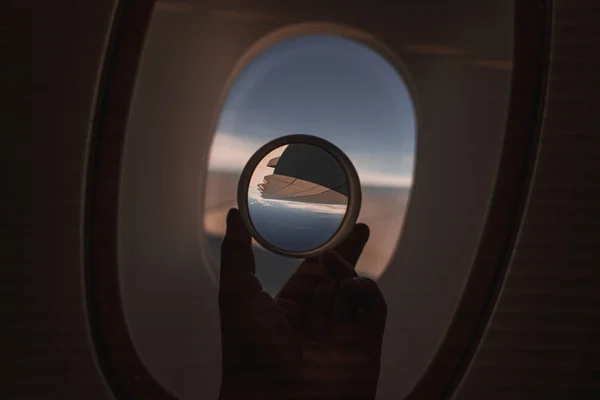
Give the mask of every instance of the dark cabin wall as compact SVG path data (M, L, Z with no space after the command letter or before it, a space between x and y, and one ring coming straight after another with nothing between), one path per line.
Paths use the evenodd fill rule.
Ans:
M89 336L83 289L83 208L85 167L96 94L103 58L116 1L110 0L15 1L3 5L3 39L8 36L8 50L3 47L2 64L8 70L3 75L2 95L9 108L2 107L2 171L8 176L2 189L2 243L0 277L0 307L2 318L0 325L0 399L17 399L104 400L112 398L97 367Z
M508 272L493 314L479 348L456 395L456 400L479 399L543 400L552 399L600 399L600 126L598 92L600 88L600 7L596 0L554 0L550 9L552 36L549 58L550 62L539 145L525 212L510 260Z

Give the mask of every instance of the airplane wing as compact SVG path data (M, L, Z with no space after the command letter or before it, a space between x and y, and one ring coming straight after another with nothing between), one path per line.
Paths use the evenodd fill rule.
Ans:
M286 148L280 157L269 160L267 166L274 168L274 174L265 176L263 182L258 185L261 196L266 199L274 199L312 203L346 205L348 201L348 186L346 174L337 161L326 151L313 145L293 144Z

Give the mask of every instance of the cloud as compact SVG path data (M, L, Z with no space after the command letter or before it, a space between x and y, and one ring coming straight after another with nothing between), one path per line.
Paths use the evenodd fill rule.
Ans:
M385 187L400 187L407 188L412 186L413 180L412 176L407 176L392 174L388 174L380 172L374 171L362 171L358 170L359 176L362 185L370 186Z
M251 157L264 143L251 139L244 138L228 133L217 132L209 156L209 167L211 170L232 171L241 171ZM387 172L374 168L370 162L359 155L348 154L349 158L353 161L358 173L362 184L367 186L390 187L410 187L412 184L412 176ZM254 176L251 183L258 184L264 176L272 173L272 169L264 167ZM412 157L408 156L402 157L401 162L402 166L407 165L412 166ZM266 158L274 157L276 154L271 154Z
M379 158L377 154L370 154L368 157L363 154L355 154L349 153L348 156L353 162L358 173L362 184L367 186L388 187L400 187L407 188L413 185L412 173L414 162L414 158L412 154L393 155L388 153L385 158ZM390 168L392 168L393 172L389 172Z
M313 203L298 201L289 201L277 199L265 199L256 191L249 193L250 204L260 204L265 207L277 207L296 209L321 213L332 214L344 214L347 209L347 204L331 204Z
M282 201L283 205L288 208L299 209L309 211L331 214L344 214L347 209L347 205L334 205L328 204L310 203L287 201Z
M209 168L217 170L236 171L242 170L250 158L264 143L232 135L227 133L217 132L214 137L209 157Z

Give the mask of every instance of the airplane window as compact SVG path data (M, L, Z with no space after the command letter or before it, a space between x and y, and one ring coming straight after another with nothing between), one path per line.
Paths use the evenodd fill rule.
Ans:
M263 144L278 137L294 134L316 135L338 146L354 163L362 185L362 207L358 220L371 226L371 237L356 268L360 274L376 278L389 305L378 398L404 398L424 375L451 321L477 250L495 180L504 132L510 88L513 23L513 3L497 0L480 5L447 3L430 0L405 6L402 13L392 13L383 8L365 17L359 7L346 14L310 7L310 20L331 22L306 23L307 15L236 10L220 2L188 1L158 1L146 37L135 84L121 163L118 240L120 285L124 313L132 340L142 361L153 376L181 400L218 397L221 368L221 343L217 296L220 249L228 208L236 206L236 189L240 173L251 155ZM272 254L256 244L254 248L258 275L268 293L276 293L300 261ZM429 13L443 7L444 13Z
M205 198L204 227L212 260L209 267L218 269L220 245L225 231L225 217L229 208L236 206L237 183L243 167L252 154L267 141L284 135L300 133L318 136L331 141L347 154L357 169L362 186L363 202L359 220L371 226L371 236L357 267L359 274L379 278L387 267L399 239L412 183L416 131L415 108L408 88L396 69L381 54L359 42L334 35L305 35L277 43L258 55L238 76L229 93L221 111L210 153ZM257 272L267 292L276 293L300 261L270 253L256 244Z

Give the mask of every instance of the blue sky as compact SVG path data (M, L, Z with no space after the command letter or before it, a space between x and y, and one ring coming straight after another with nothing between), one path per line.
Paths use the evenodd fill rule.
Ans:
M340 147L353 160L363 184L383 186L407 186L411 185L415 142L415 126L414 107L406 87L397 71L379 54L365 45L345 38L325 35L308 35L286 40L271 47L254 59L240 75L232 87L222 110L211 154L209 169L240 170L253 152L267 141L285 135L299 133L315 135L328 140Z

